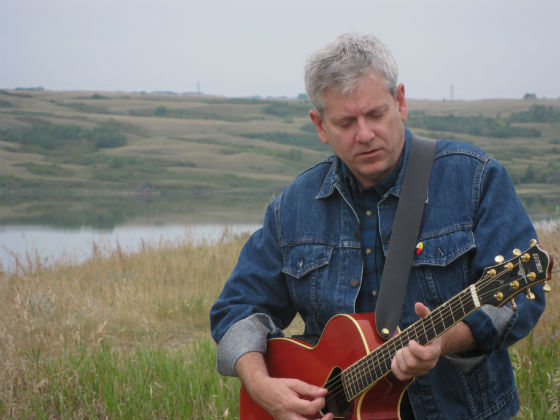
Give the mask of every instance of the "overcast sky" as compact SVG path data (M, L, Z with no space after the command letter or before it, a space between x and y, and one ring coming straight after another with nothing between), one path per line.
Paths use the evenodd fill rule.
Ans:
M400 76L409 98L443 99L453 95L454 99L519 98L529 92L541 97L560 98L560 0L548 0L230 0L0 0L0 88L41 86L53 90L148 91L200 92L231 97L252 96L296 96L304 91L303 64L310 53L343 32L371 33L377 36L391 48L399 64Z

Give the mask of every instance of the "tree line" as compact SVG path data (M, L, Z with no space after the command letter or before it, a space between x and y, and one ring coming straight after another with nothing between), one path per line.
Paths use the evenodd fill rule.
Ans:
M443 131L468 134L478 136L499 138L518 137L541 137L541 131L535 128L530 128L512 125L512 120L499 117L494 118L481 116L457 116L450 114L443 116L431 115L427 115L422 111L410 112L407 124L412 127L421 128L433 131Z

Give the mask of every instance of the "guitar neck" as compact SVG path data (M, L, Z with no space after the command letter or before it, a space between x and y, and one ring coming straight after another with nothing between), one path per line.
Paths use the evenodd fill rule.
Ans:
M349 401L364 391L371 385L386 375L391 371L391 361L399 349L406 347L412 339L422 345L426 345L458 323L480 306L475 286L473 285L463 291L432 311L428 315L412 324L398 335L395 336L366 356L347 368L342 373L342 378L347 399Z

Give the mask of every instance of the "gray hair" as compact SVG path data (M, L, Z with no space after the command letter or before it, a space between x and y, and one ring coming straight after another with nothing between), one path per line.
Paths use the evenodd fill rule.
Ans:
M350 92L358 86L367 76L374 75L381 77L390 93L395 97L398 78L398 67L390 50L374 36L370 35L343 34L327 45L310 56L305 67L305 85L308 97L312 105L318 112L323 113L325 106L323 98L323 93L326 88L338 88L345 94Z

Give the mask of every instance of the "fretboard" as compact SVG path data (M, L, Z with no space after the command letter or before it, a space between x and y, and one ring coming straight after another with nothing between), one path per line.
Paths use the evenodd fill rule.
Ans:
M463 319L480 306L474 286L471 286L437 308L430 312L430 314L411 325L399 334L395 336L366 356L354 363L342 372L342 379L347 400L350 401L377 381L389 373L391 369L391 361L399 349L406 347L412 339L423 345L428 344Z

